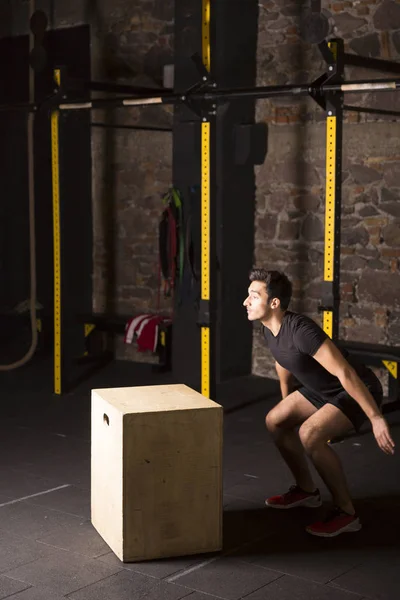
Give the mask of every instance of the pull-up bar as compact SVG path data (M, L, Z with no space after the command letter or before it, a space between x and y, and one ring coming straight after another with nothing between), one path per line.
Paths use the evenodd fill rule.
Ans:
M343 93L358 93L388 91L396 91L400 89L400 79L393 79L367 80L334 83L328 81L324 83L314 83L295 85L271 86L239 89L217 90L216 84L212 84L213 90L188 92L187 94L165 93L145 96L141 95L125 98L103 98L86 101L68 101L64 94L60 103L60 94L57 93L42 104L17 104L0 106L0 111L23 111L34 112L46 107L62 110L85 110L166 104L195 103L239 100L245 98L261 99L266 98L292 96L310 96L315 97L334 92ZM203 82L204 86L208 82Z
M320 95L331 92L354 93L364 93L368 91L394 91L400 89L400 79L384 79L372 81L355 81L343 83L328 83L318 86L314 84L259 87L247 89L231 90L214 90L201 93L196 92L185 95L179 95L175 94L143 98L107 99L99 99L86 102L73 102L59 104L59 110L90 109L103 108L109 106L115 107L138 106L153 104L176 104L190 100L190 102L227 100L228 101L249 98L261 99L272 97L293 96Z

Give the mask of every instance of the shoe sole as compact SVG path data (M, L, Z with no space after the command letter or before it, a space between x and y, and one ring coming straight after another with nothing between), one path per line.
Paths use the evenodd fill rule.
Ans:
M326 537L324 538L336 537L342 533L346 533L357 532L361 530L362 526L360 522L351 523L348 525L335 532L330 533L322 532L316 532L306 527L306 532L312 535L319 537Z
M321 498L310 498L310 499L298 501L289 505L269 504L267 500L265 501L265 505L270 508L285 510L298 507L315 508L319 507L323 504Z

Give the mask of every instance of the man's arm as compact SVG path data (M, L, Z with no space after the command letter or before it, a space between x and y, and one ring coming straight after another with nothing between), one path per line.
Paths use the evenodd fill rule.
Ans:
M323 367L333 375L337 377L346 391L360 406L370 420L372 425L374 434L380 448L387 453L393 454L394 450L394 443L390 435L388 427L374 399L351 365L348 363L339 350L328 338L321 346L315 354L314 359L318 361Z
M282 397L282 399L289 395L292 391L293 385L293 378L291 372L286 369L280 365L276 360L275 363L275 367L279 378Z

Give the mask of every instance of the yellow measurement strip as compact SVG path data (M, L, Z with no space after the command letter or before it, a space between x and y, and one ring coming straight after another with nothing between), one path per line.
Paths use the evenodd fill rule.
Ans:
M327 118L326 129L326 182L325 205L325 233L324 256L324 281L330 282L334 282L334 256L335 234L335 209L336 177L336 127L337 123L335 115ZM333 335L333 311L324 311L323 316L323 330L331 339ZM337 43L330 43L329 47L333 54L335 59L337 58Z
M201 213L202 219L202 230L201 234L202 250L202 267L201 290L201 298L205 300L210 300L210 278L209 274L210 262L210 170L210 123L202 123L202 158L201 162L202 174Z
M207 70L210 71L211 52L210 51L210 0L203 0L202 9L202 47L203 63Z
M61 290L61 264L60 241L60 195L59 172L59 111L53 111L51 117L52 181L53 221L53 245L54 261L53 265L54 271L54 390L56 394L61 394ZM55 70L54 75L56 83L60 86L60 70Z
M334 276L334 237L335 233L334 229L335 217L335 177L336 163L335 159L336 149L336 117L328 117L327 121L326 136L326 188L325 211L325 250L324 273L324 280L333 282Z
M201 178L202 182L201 193L201 300L210 301L210 122L203 122L201 128ZM209 398L210 394L210 327L201 327L201 393L205 396ZM202 0L202 51L203 63L208 72L210 70L211 61L210 42L210 0Z
M333 312L331 311L324 311L323 316L323 329L326 334L331 338L332 338L333 334Z
M210 151L210 123L202 123L202 157L201 161L202 179L201 208L201 246L202 250L201 257L201 298L206 301L210 301L210 173L209 169ZM210 388L210 331L209 327L202 327L201 334L201 350L202 358L201 381L202 394L209 398Z
M335 206L336 166L336 117L328 117L326 129L326 185L325 208L325 234L324 257L324 281L333 282L334 278L334 252L335 230ZM333 334L333 313L330 311L324 311L323 320L323 329L331 338Z

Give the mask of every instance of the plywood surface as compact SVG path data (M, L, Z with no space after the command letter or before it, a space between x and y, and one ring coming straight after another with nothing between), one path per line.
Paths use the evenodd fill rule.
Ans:
M183 384L173 384L169 385L128 387L102 389L92 390L92 398L100 397L111 405L117 408L122 414L182 410L202 408L219 408L218 404L195 391Z

